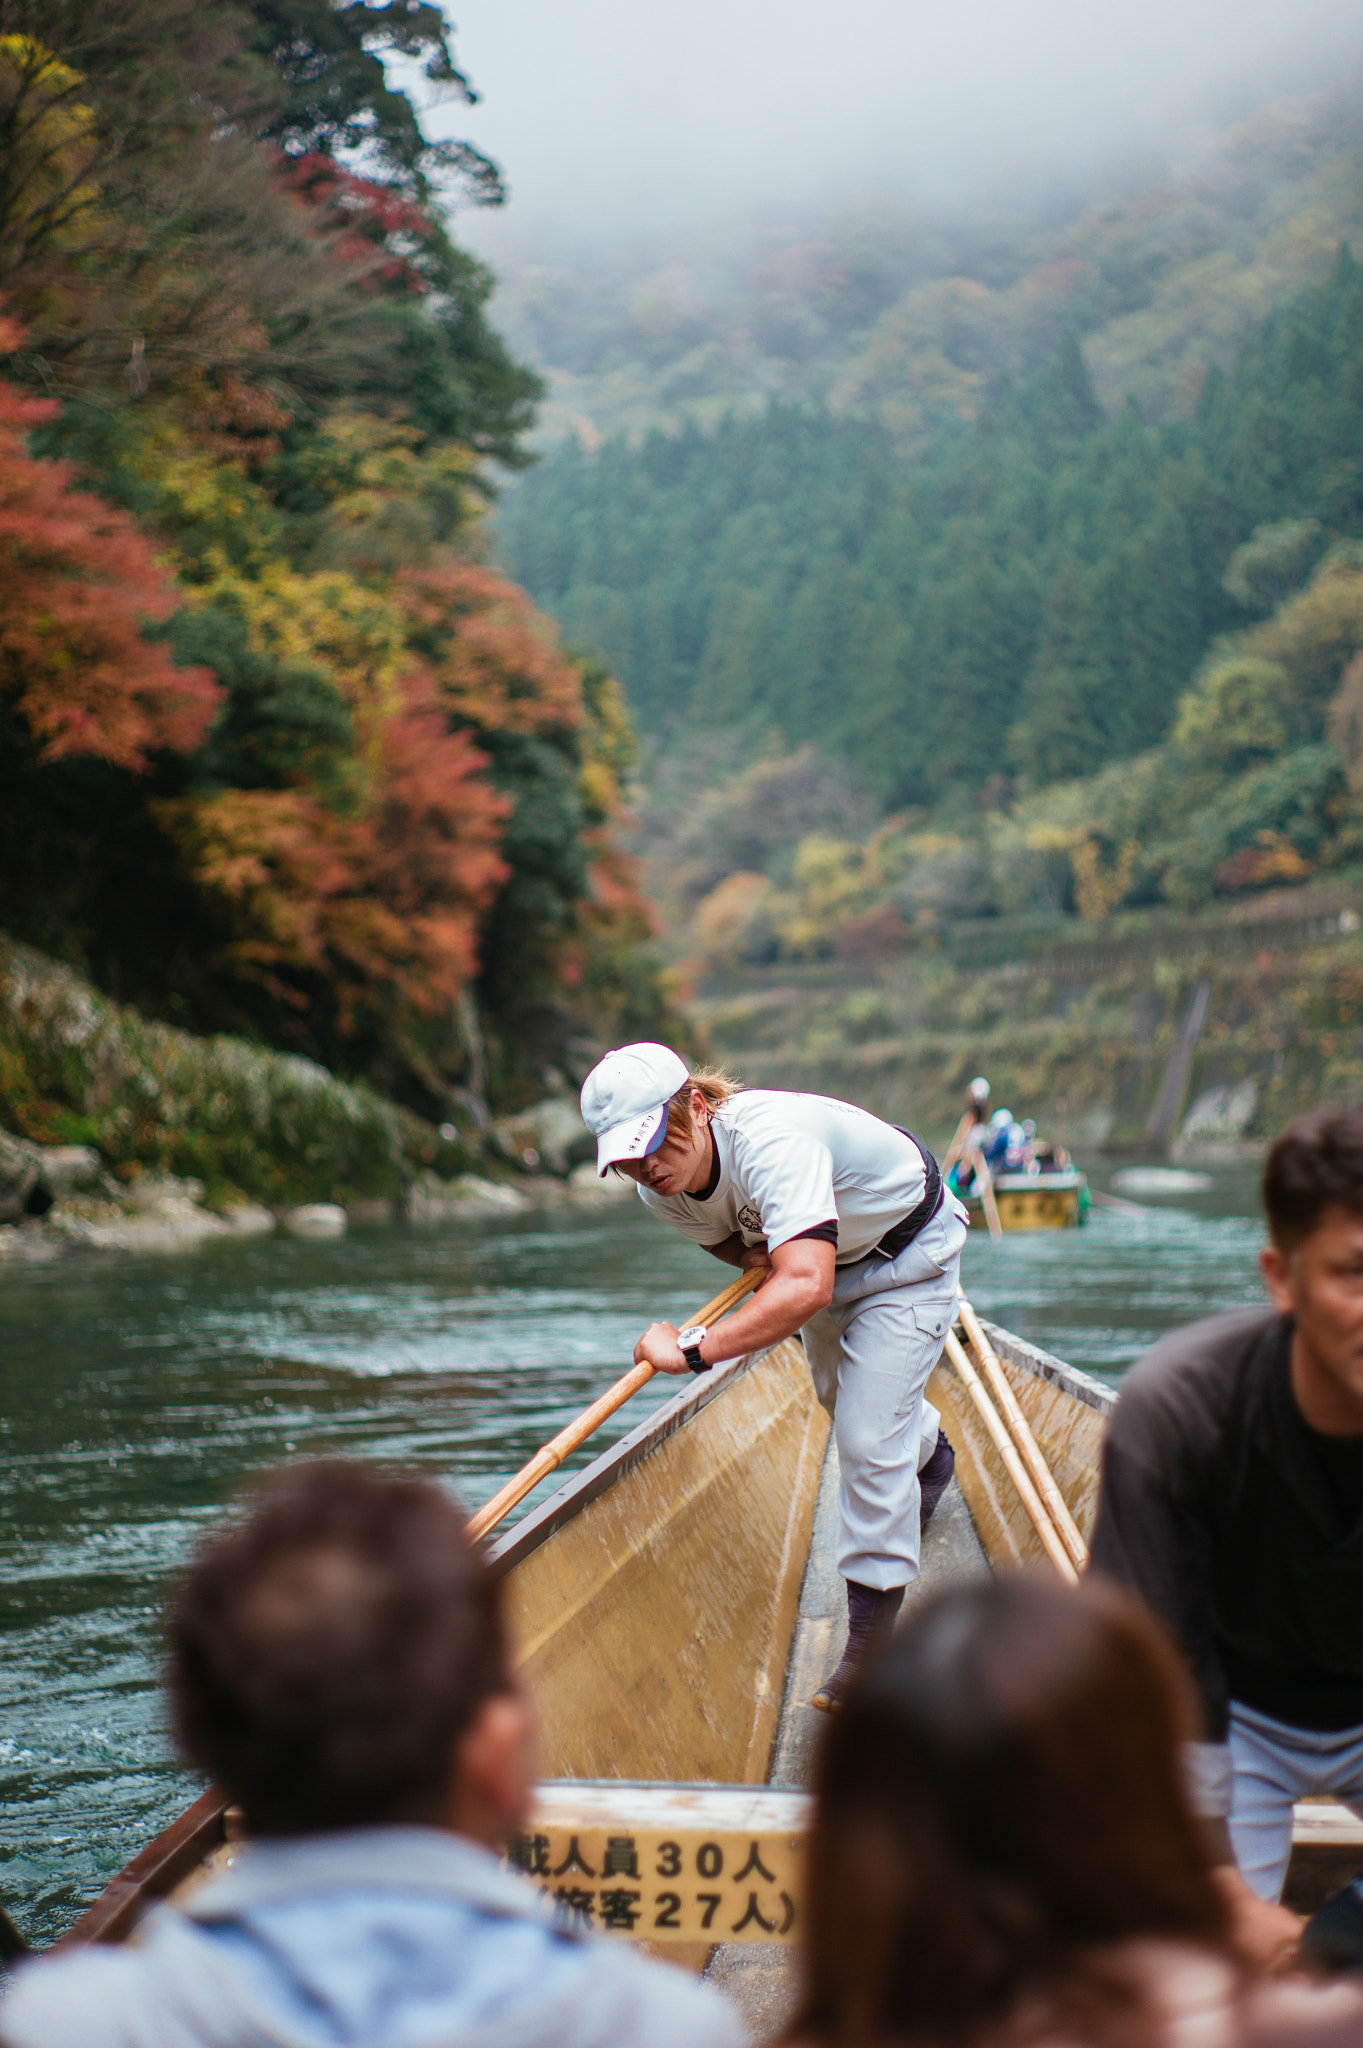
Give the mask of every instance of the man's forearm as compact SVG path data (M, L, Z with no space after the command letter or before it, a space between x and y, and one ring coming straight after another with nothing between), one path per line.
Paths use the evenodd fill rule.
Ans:
M825 1303L826 1295L816 1281L773 1272L756 1295L709 1331L699 1348L706 1365L714 1365L775 1343L795 1334Z

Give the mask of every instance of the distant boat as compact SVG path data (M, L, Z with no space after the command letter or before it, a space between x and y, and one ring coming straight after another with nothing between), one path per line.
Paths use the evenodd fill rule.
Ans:
M1091 1203L1086 1174L1072 1166L1057 1171L1037 1173L995 1173L992 1182L1000 1226L1005 1231L1069 1228L1084 1223ZM987 1228L987 1219L980 1195L976 1194L960 1196L969 1212L972 1228Z
M504 1585L519 1669L540 1713L544 1772L534 1816L511 1855L560 1907L608 1934L664 1946L673 1960L721 1979L742 2003L742 1976L752 1964L780 1973L783 1948L800 1937L800 1851L809 1816L809 1763L826 1724L808 1702L842 1647L843 1592L832 1566L838 1475L827 1415L816 1401L801 1344L795 1339L706 1373L493 1540L485 1553ZM1046 1565L1049 1557L1008 1462L959 1370L944 1353L927 1388L956 1451L956 1479L925 1538L923 1589L963 1571ZM983 1327L1073 1521L1087 1540L1096 1508L1100 1445L1114 1390L998 1327ZM150 1904L182 1893L233 1858L238 1828L222 1794L210 1790L115 1878L58 1946L125 1940ZM1363 1862L1363 1825L1332 1800L1299 1805L1287 1898L1309 1911ZM1076 1202L1083 1175L1024 1177L1018 1199ZM1015 1190L999 1182L1000 1210ZM777 1952L752 1958L752 1943Z

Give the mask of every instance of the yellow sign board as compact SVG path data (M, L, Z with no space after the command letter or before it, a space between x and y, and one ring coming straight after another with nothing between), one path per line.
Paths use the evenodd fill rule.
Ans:
M741 1808L755 1803L740 1796L738 1813L726 1814L720 1787L701 1795L697 1811L631 1813L627 1789L621 1786L611 1803L619 1810L609 1815L540 1812L508 1845L507 1862L537 1885L564 1926L653 1943L790 1943L801 1936L803 1814L792 1813L784 1828L717 1825L721 1820L777 1818Z

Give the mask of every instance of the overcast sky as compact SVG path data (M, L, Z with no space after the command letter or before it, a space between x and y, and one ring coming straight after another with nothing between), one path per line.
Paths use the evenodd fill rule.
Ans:
M514 196L502 218L460 226L487 253L547 237L613 236L654 222L670 229L724 215L804 211L810 197L968 198L1117 170L1120 160L1158 164L1269 97L1310 87L1363 64L1363 9L1358 0L835 0L684 0L444 0L457 25L458 55L484 97L480 107L432 109L432 130L465 135L500 161Z

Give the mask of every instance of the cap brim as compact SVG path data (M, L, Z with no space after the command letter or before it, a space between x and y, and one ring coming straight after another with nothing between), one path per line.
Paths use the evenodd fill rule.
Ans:
M649 1155L661 1145L666 1131L668 1104L665 1100L656 1110L629 1119L611 1128L598 1138L598 1177L604 1177L610 1166Z

